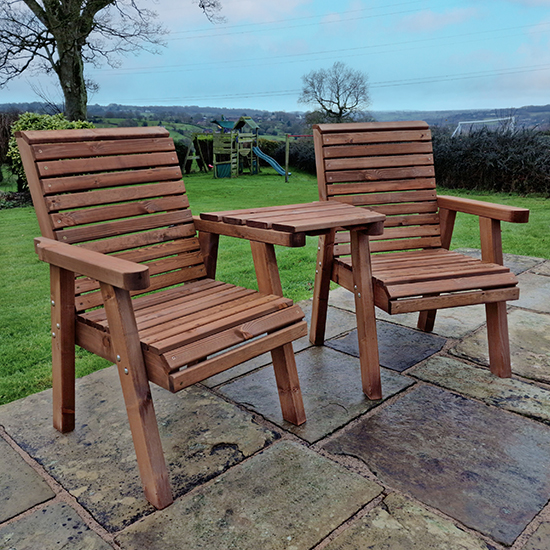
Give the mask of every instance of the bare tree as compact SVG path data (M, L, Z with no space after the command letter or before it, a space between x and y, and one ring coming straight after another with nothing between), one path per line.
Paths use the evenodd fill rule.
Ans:
M0 0L0 88L25 72L56 74L64 96L66 117L72 120L85 119L88 91L92 83L84 78L84 67L87 62L99 67L104 61L113 66L118 65L122 54L139 50L157 52L166 30L154 21L158 14L137 4L139 0ZM198 0L199 6L211 21L215 20L221 6L219 0Z
M319 108L313 115L317 121L336 122L341 122L352 119L355 115L364 111L370 103L370 99L368 87L368 78L366 74L358 70L351 69L344 62L335 62L331 68L312 71L302 77L303 83L302 93L298 101L307 104L316 104Z

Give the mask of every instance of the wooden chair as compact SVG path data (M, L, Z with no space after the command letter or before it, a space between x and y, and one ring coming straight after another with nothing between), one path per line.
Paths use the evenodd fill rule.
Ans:
M35 240L38 257L51 265L51 293L54 426L63 433L74 429L75 409L74 343L117 364L145 495L156 508L164 508L173 501L149 387L149 380L173 393L270 350L284 418L295 425L306 421L291 342L308 333L302 310L281 296L249 290L208 278L172 140L164 128L127 128L20 132L17 139L43 237Z
M313 126L319 192L321 200L338 201L375 210L387 215L383 235L370 237L374 304L390 314L420 311L418 329L432 331L437 309L485 303L487 320L490 366L492 372L500 377L511 377L511 371L506 309L506 301L520 297L516 278L503 264L500 221L524 223L528 221L529 210L448 196L437 196L430 129L425 122L389 122L377 123L322 124ZM354 287L350 257L349 233L333 232L320 238L310 337L312 344L321 345L324 338L330 280L353 292ZM482 260L478 260L449 250L456 212L464 212L479 216ZM382 397L379 387L368 396L374 399Z

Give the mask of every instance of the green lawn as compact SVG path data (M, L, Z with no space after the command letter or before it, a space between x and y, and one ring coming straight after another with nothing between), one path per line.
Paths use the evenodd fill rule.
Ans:
M51 383L50 369L49 286L49 270L47 265L39 262L33 250L33 238L40 234L32 207L0 210L0 275L2 282L0 289L0 405L49 387ZM237 179L213 179L210 174L190 174L185 179L193 213L260 206L306 202L317 199L316 179L310 175L294 172L288 183L269 168L256 177L245 175ZM445 193L526 207L532 211L530 224L503 224L504 252L550 258L550 239L548 229L550 222L550 203L546 199L487 195L475 195L441 190ZM312 290L317 239L311 238L303 249L278 248L277 253L285 295L295 300L309 299ZM221 238L218 278L244 286L255 287L255 277L248 242L229 238ZM452 247L479 247L477 219L472 216L459 216ZM107 366L107 362L78 349L77 375L81 376Z

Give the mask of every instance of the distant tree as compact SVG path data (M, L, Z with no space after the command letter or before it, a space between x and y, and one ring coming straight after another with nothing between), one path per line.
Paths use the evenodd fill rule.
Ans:
M370 103L367 75L361 71L352 69L342 62L335 62L331 68L315 70L302 77L303 83L302 93L299 99L300 103L317 105L318 109L309 114L308 121L323 122L341 122L352 119L356 114L364 112Z
M157 13L139 6L139 0L0 0L0 89L8 82L26 72L43 73L56 73L65 99L65 115L71 120L86 120L88 91L96 85L84 78L84 63L90 63L97 66L104 62L117 66L119 55L138 50L157 51L157 47L162 44L161 37L166 31L162 26L154 23ZM210 21L219 20L220 0L194 0Z

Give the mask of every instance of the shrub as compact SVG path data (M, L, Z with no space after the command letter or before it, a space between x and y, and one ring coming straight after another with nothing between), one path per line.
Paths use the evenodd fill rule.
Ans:
M18 179L18 192L22 192L28 190L28 184L25 175L19 151L15 138L15 132L29 130L79 129L80 128L95 128L93 124L86 121L68 121L62 114L50 115L41 115L34 113L27 112L20 115L18 119L11 125L11 136L8 147L7 158L11 165L11 169L13 173Z
M550 138L535 130L522 129L514 132L503 130L490 130L486 128L475 130L466 135L451 137L450 131L433 127L434 164L438 185L448 188L454 188L523 194L542 194L550 197Z
M293 167L316 176L316 168L314 146L312 139L308 138L301 138L295 141L291 141L289 145L289 164ZM285 162L285 145L283 142L273 156L283 167Z

